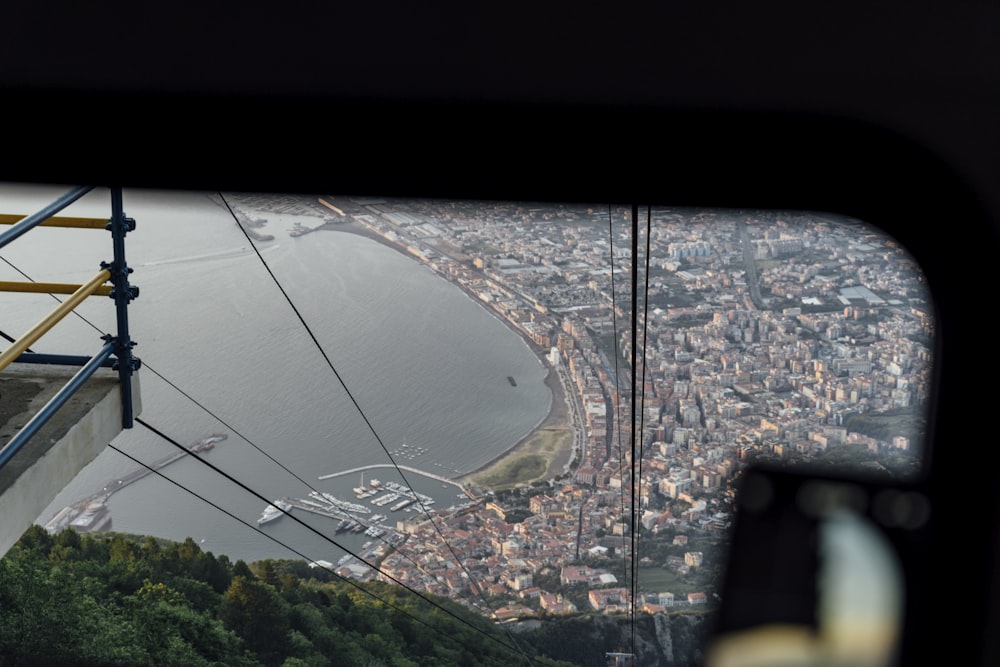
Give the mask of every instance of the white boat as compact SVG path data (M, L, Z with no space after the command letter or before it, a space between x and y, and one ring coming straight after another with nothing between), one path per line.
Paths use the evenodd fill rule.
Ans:
M359 498L363 496L367 491L364 485L364 472L361 473L361 478L359 487L354 487L353 491Z
M391 507L390 510L394 512L407 507L417 501L412 498L407 498Z
M365 506L344 501L329 493L314 491L309 492L310 497L325 504L329 507L345 512L351 513L370 514L372 510Z
M386 505L388 502L392 502L399 498L399 494L392 492L384 495L369 502L379 507Z
M276 499L273 503L268 505L263 511L257 521L258 525L270 522L282 516L287 512L291 510L293 506L289 501L282 499Z

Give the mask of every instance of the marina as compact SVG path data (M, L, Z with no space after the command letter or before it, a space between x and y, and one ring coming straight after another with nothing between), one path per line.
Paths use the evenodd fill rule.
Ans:
M414 498L408 498L392 506L390 510L394 512L407 507L415 502L417 500Z
M395 501L399 496L399 494L390 492L371 501L372 504L379 507L386 505L387 503Z
M317 351L310 341L293 338L281 356L269 353L270 335L289 326L287 314L278 309L262 309L245 285L254 285L261 267L242 263L246 241L227 214L214 216L219 204L203 195L189 196L180 208L161 206L163 199L135 191L133 207L151 222L179 232L154 245L142 246L150 236L136 235L136 254L152 262L184 262L184 273L173 271L173 264L149 265L143 287L165 294L182 287L187 290L220 278L237 292L211 295L213 327L231 337L225 349L196 348L180 359L171 379L196 396L213 397L235 427L311 484L277 474L257 476L264 462L231 432L226 446L209 453L209 458L265 496L248 499L244 490L224 484L199 486L210 500L251 525L244 526L225 513L204 511L205 502L167 481L150 477L115 494L109 504L116 529L183 541L189 534L214 552L249 561L296 555L271 535L315 558L338 562L327 540L313 532L299 536L294 520L286 518L260 526L269 536L254 534L263 506L278 497L305 498L311 485L389 516L388 505L379 510L353 492L364 470L364 486L369 488L370 477L399 480L392 466L367 468L369 464L390 464L350 405L334 402L328 369L312 362ZM380 403L393 406L374 424L390 450L424 447L428 450L412 460L397 457L396 462L454 478L451 469L474 470L513 445L546 411L548 395L537 372L538 362L522 340L460 290L410 258L358 234L329 231L287 239L294 220L246 206L248 217L268 219L265 231L284 241L264 247L292 297L314 305L319 342L333 350L349 342L352 360L341 370L351 377L360 372ZM41 522L137 466L109 449L41 513ZM206 318L193 310L181 310L150 322L163 336L141 341L147 357L169 359L172 348L168 343L204 329ZM221 376L199 371L219 359L245 372L240 381L251 387L275 381L281 389L268 411L233 394ZM199 417L206 425L190 434L190 441L223 429L196 408L181 400L158 424L169 434L182 433ZM149 461L169 453L154 436L137 429L123 433L119 444L127 451L152 451ZM452 503L460 488L449 491L404 472L412 486L437 498L436 507ZM207 467L185 466L178 482L201 485L214 475ZM483 349L476 355L454 354L466 341L481 341ZM195 254L182 238L191 231L204 241ZM358 469L342 478L316 483L316 475ZM517 379L516 391L504 379L509 374ZM156 395L165 399L176 395L168 388ZM343 542L353 545L354 535L346 533ZM246 365L246 358L258 358L261 364ZM433 466L435 462L448 462L448 470ZM410 515L401 511L386 522ZM325 530L332 535L337 519ZM384 308L369 308L384 299ZM419 408L412 397L422 395Z
M312 491L309 495L314 498L330 505L343 512L351 513L370 514L372 510L366 506L342 500L329 493Z
M311 490L306 497L280 497L267 504L255 520L258 529L270 531L279 519L297 509L336 521L334 532L350 542L355 535L372 539L362 550L365 558L383 555L406 539L405 534L396 529L392 517L406 513L428 511L437 502L430 494L440 495L430 487L457 490L457 498L471 498L462 485L444 477L408 467L385 464L376 464L319 477L320 480L340 481L350 475L360 475L353 489L341 483L326 491ZM46 526L51 534L69 526L81 531L111 530L111 513L108 501L114 493L181 459L189 453L199 454L213 449L217 443L228 439L226 434L212 434L188 446L185 451L176 451L150 465L108 482L98 491L56 513ZM422 492L410 489L404 482L367 476L370 471L379 468L388 469L384 474L392 477L395 472L402 480L401 471L412 473ZM355 502L344 500L341 496L349 490L354 493Z
M386 515L376 515L370 518L363 518L345 507L364 510L361 514L370 514L371 510L366 507L338 500L329 493L310 492L310 498L282 498L267 506L258 521L258 525L263 525L287 513L294 508L339 521L335 529L335 534L352 533L363 533L370 537L382 538L383 535L389 534L383 540L391 544L395 544L403 540L405 535L381 523L387 519Z
M415 475L409 482L415 484L419 490L413 490L400 480L401 475L394 480L395 466L374 465L319 477L335 483L327 490L310 490L306 497L286 497L275 501L264 510L270 515L274 506L298 509L336 521L332 532L347 545L362 536L373 540L359 549L364 558L378 558L406 539L406 535L396 527L395 518L430 510L438 501L431 494L440 496L439 488L460 492L446 497L471 498L460 484L420 471L409 469ZM378 478L369 475L374 468L392 468ZM348 502L339 497L348 491L353 492L356 502ZM351 485L347 479L355 475L359 475ZM289 511L285 510L277 512L279 517ZM262 526L274 519L257 523ZM346 562L354 560L345 557L340 559Z
M348 475L352 475L375 469L397 469L423 476L455 487L464 492L466 492L465 486L447 477L408 466L404 465L382 464L373 464L354 468L340 472L321 475L316 479L323 480L329 480L334 479ZM379 480L372 478L369 483L370 487L376 489L381 488L382 484Z

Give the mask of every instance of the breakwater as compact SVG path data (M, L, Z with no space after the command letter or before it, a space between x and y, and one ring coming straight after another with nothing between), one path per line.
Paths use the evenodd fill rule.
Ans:
M348 475L353 475L365 472L374 469L399 469L447 484L456 487L472 499L475 499L470 492L465 486L446 477L404 465L382 464L373 464L333 473L322 475L317 478L320 480L334 479Z
M149 465L135 470L122 477L110 480L103 488L58 511L45 525L46 530L51 534L57 533L71 524L80 531L110 529L111 521L107 504L113 494L181 459L191 453L200 453L213 448L215 444L228 438L228 434L214 434L204 438L182 450L177 450ZM88 513L95 518L88 521L82 521L83 516Z

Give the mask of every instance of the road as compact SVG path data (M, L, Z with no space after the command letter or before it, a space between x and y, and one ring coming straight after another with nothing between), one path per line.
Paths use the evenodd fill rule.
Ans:
M747 278L747 283L749 288L752 301L755 307L760 310L765 310L765 304L760 291L756 266L754 256L753 246L749 236L749 231L745 220L742 219L737 221Z

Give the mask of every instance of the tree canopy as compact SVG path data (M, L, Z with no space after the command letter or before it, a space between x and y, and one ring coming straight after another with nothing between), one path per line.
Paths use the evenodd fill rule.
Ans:
M508 637L490 621L446 599L435 600L437 607L400 587L373 582L345 582L329 572L297 561L263 561L249 565L202 551L192 539L180 543L108 533L80 535L70 529L53 536L34 525L0 562L0 666L71 664L84 666L129 665L275 667L337 667L478 665L502 667L524 661ZM550 658L534 646L519 643L537 667L566 667L570 664Z

